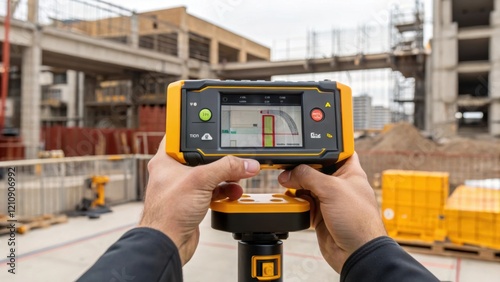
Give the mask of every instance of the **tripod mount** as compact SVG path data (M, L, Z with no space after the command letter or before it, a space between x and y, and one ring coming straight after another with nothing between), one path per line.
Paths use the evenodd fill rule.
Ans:
M233 233L233 238L238 240L238 282L263 281L283 281L283 240L288 238L289 232L307 229L310 225L309 203L302 199L282 194L245 194L237 201L222 200L211 202L211 208L212 212L211 221L212 228L223 231Z

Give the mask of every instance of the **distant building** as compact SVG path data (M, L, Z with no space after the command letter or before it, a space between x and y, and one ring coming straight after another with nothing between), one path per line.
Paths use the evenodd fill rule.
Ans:
M354 126L354 130L362 130L370 128L370 123L372 103L372 98L366 94L361 96L353 96L353 110Z
M383 127L387 124L391 122L391 112L389 108L382 106L373 106L371 109L370 128L373 129L383 129Z
M391 123L391 118L393 114L389 108L382 106L372 106L372 100L371 96L365 95L353 97L353 106L354 126L354 130L379 129L383 129L384 125Z

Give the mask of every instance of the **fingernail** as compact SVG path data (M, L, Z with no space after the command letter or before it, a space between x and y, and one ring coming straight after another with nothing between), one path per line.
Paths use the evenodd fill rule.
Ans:
M244 163L245 171L249 173L254 173L259 171L260 167L260 165L258 161L254 160L245 160Z
M283 172L278 176L278 181L281 183L285 183L289 181L291 176L291 171L287 170Z

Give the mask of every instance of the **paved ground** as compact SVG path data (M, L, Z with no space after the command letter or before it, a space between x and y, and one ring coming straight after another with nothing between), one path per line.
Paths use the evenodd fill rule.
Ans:
M17 235L18 257L15 276L8 273L5 258L7 254L7 236L0 237L0 281L73 281L78 277L115 241L125 232L137 223L142 209L142 203L132 203L113 207L114 212L103 216L97 220L90 220L86 218L72 218L67 224L56 225L49 228L34 230L24 235ZM237 242L232 239L232 234L211 230L209 216L201 224L201 235L199 247L193 258L184 268L184 276L186 282L237 281ZM318 249L314 232L310 231L294 232L284 243L285 252L284 263L284 281L338 281L338 276L324 261ZM413 255L442 281L465 282L469 281L496 282L500 276L500 264L473 260L423 255Z

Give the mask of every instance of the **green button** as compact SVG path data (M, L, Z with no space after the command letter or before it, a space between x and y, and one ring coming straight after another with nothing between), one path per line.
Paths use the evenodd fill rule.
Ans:
M205 122L210 120L212 116L212 114L210 110L208 109L203 109L199 112L199 116L200 120L205 121Z

